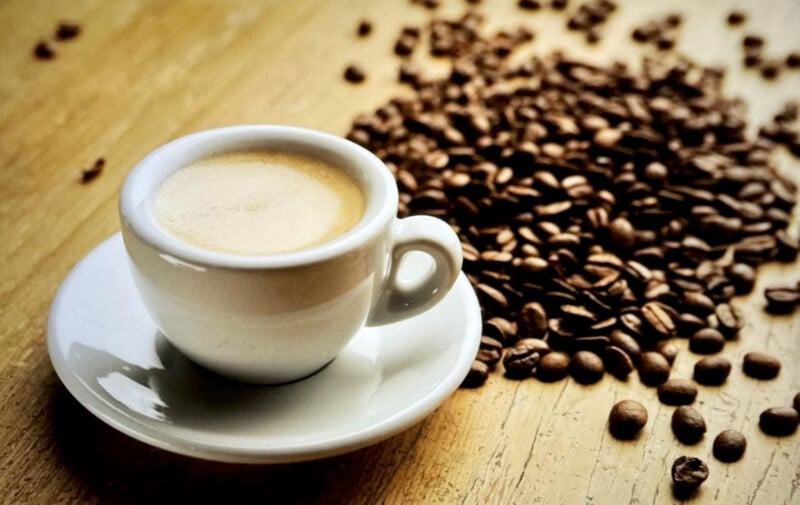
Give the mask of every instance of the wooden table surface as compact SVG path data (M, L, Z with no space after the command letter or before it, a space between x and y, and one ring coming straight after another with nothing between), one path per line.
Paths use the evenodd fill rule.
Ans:
M174 455L127 438L93 417L60 384L46 353L46 319L53 296L70 268L103 239L118 230L117 193L128 170L149 151L182 134L223 125L251 123L292 123L344 135L354 115L372 110L398 92L393 42L402 24L424 24L432 12L408 1L182 1L138 0L129 2L4 0L0 9L0 308L0 503L154 503L178 498L187 503L208 501L276 503L503 503L584 504L673 503L668 468L680 454L697 455L709 462L711 473L695 503L800 504L800 435L783 439L767 437L757 429L758 413L772 405L788 405L800 388L800 316L764 317L760 292L765 284L800 278L797 265L763 267L755 295L739 301L749 319L740 339L725 350L737 365L726 387L702 389L696 406L705 414L709 430L704 442L690 448L676 443L668 426L672 408L659 405L654 392L633 379L625 383L609 378L588 388L570 380L553 384L507 380L495 374L482 389L460 390L421 423L383 443L342 456L302 464L259 466L220 464ZM788 97L800 98L800 71L787 72L774 84L741 69L739 40L746 30L768 36L767 52L777 55L800 49L800 1L738 2L751 14L746 29L729 29L723 20L732 6L722 1L626 1L608 24L606 42L594 49L564 28L565 16L546 9L535 14L518 10L513 0L485 1L480 8L487 16L488 30L525 24L538 33L533 50L542 54L558 47L594 60L635 59L647 49L631 47L627 37L634 24L673 10L688 14L678 48L703 63L727 65L729 93L748 98L752 120L768 119ZM651 418L640 441L621 443L606 434L607 413L614 401L633 398L647 405ZM784 368L776 381L760 382L744 377L739 368L742 354L759 349L782 357ZM750 441L743 461L726 466L710 457L713 435L728 427L742 431ZM45 63L31 57L36 40L50 36L61 18L81 22L84 31L77 39L57 45L58 57ZM360 63L368 72L368 82L354 87L340 78L348 62ZM89 185L80 184L80 171L101 155L108 161L103 174ZM673 375L688 377L695 359L682 341ZM362 16L375 22L372 36L357 40L354 27ZM779 167L800 180L800 163L779 155ZM467 3L457 0L444 2L439 14L458 15Z

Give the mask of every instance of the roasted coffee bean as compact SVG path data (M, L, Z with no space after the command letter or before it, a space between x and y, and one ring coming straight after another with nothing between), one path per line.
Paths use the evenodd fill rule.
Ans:
M659 400L664 404L673 406L686 405L693 403L698 393L697 386L690 380L678 378L674 378L668 380L659 386L657 390Z
M775 258L779 261L786 262L794 262L797 258L800 251L800 244L796 238L790 236L785 230L778 230L775 235L777 247Z
M638 342L630 335L618 329L613 331L610 336L610 344L619 348L625 352L630 357L634 364L638 363L641 353L641 348Z
M69 40L76 38L81 32L81 28L79 24L71 22L61 21L57 26L55 35L57 39L62 41Z
M745 354L743 361L743 370L745 374L756 379L767 380L774 379L779 374L781 367L780 361L776 358L767 354L759 352L749 352Z
M499 341L491 337L483 336L480 342L480 347L477 354L476 359L487 364L492 369L499 361L502 355L503 347Z
M763 78L768 79L774 79L778 77L780 73L781 66L781 62L777 60L770 60L763 63L760 68L760 72Z
M721 356L710 356L701 359L695 363L693 376L694 380L700 384L707 385L720 385L724 383L730 373L732 367L731 363L728 359Z
M536 377L543 382L553 382L561 380L567 376L569 370L570 358L567 354L560 352L551 352L546 354L541 358L536 371Z
M673 343L664 341L656 345L655 351L662 355L666 359L670 366L673 364L676 358L679 351L678 346Z
M105 165L105 159L101 157L97 159L91 167L82 170L81 175L81 183L86 184L97 178L102 172Z
M56 54L55 48L53 44L47 41L42 40L35 45L33 53L35 57L40 60L49 60L55 58Z
M747 441L743 434L735 430L728 429L721 432L715 437L713 444L713 456L720 461L728 463L738 461L743 455L747 445Z
M630 356L622 348L612 345L608 345L604 351L604 361L605 369L620 380L626 380L628 376L635 368L634 364Z
M714 354L720 352L723 348L725 344L725 338L719 331L713 328L704 328L695 333L690 339L689 344L689 349L693 352L699 354Z
M759 420L759 428L766 434L774 436L787 436L792 434L796 431L800 417L797 410L791 407L775 407L764 410L760 415Z
M675 325L670 315L660 303L656 302L648 302L642 307L641 311L645 321L647 322L652 330L656 332L657 338L665 338L670 336L675 330Z
M746 294L751 292L754 286L756 274L755 269L749 265L744 263L736 263L728 269L727 274L734 286L737 294Z
M768 288L763 292L767 302L766 310L771 313L776 314L787 314L794 311L800 301L800 290L789 288Z
M730 12L727 18L727 23L732 26L736 26L741 24L745 22L747 18L745 13L741 11L736 10Z
M366 75L363 70L359 67L351 64L347 66L344 73L344 77L346 81L353 83L360 83L364 81L366 77Z
M546 336L548 328L547 319L547 314L543 306L537 302L529 302L520 309L517 319L517 323L518 333L521 338L542 338Z
M800 52L792 52L787 55L785 62L786 66L790 68L796 68L800 67Z
M649 351L642 353L640 359L638 367L639 376L642 383L648 386L659 386L668 380L670 372L670 366L665 357L656 352Z
M793 406L799 413L800 411L800 393L797 393L794 398L793 402Z
M577 351L570 360L569 369L570 374L576 382L583 384L592 384L598 382L603 376L605 370L602 359L595 353L588 351Z
M718 325L718 329L726 338L731 339L735 337L744 325L744 317L740 309L728 303L723 303L716 306L715 313L717 317Z
M639 402L632 400L622 400L614 405L609 414L609 430L614 437L621 440L627 440L635 438L637 435L646 424L648 419L648 414L646 408Z
M693 457L681 456L674 461L672 466L671 473L673 484L673 492L676 498L683 499L687 498L693 494L696 490L709 476L709 471L708 467L701 459Z
M490 370L487 364L477 360L474 360L468 373L461 385L461 387L468 388L475 388L484 384L488 377Z
M706 425L703 416L695 408L688 406L679 406L673 413L671 424L672 431L678 440L683 443L689 445L693 445L701 440L706 431Z
M538 0L518 0L517 4L520 9L529 10L539 10L541 7L541 2Z
M548 353L550 349L547 343L538 339L524 339L515 343L513 347L508 349L503 359L503 363L506 376L512 378L523 378L532 376L536 369L542 355Z
M500 317L493 317L484 322L484 327L483 329L484 335L488 336L500 342L505 346L513 344L516 340L517 331L516 324Z

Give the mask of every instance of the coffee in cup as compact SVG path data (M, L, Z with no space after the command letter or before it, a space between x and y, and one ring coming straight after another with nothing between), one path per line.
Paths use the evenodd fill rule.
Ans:
M365 198L357 182L340 168L323 160L301 154L277 151L253 150L221 154L196 161L172 174L159 188L154 201L155 217L159 224L177 238L199 247L219 252L246 255L265 255L293 252L318 246L345 234L355 226L365 213Z

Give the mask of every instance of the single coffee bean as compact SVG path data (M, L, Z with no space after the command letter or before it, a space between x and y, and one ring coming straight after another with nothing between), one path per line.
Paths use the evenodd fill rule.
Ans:
M753 267L745 263L734 263L728 270L727 274L734 286L736 294L746 294L751 292L755 284L756 271Z
M760 415L759 420L759 426L764 433L774 436L787 436L792 434L796 431L800 417L797 410L791 407L775 407L764 410Z
M745 374L756 379L767 380L773 379L778 375L781 368L781 363L777 358L761 352L749 352L745 354L743 361L743 370Z
M546 336L548 329L547 314L543 306L537 302L529 302L520 309L517 319L517 327L520 338L542 338Z
M635 364L639 361L641 354L641 347L637 340L629 334L617 329L613 331L610 336L610 344L623 350L631 359Z
M701 440L706 431L706 425L703 416L695 408L688 406L679 406L674 412L672 417L671 426L673 433L680 442L689 445L695 444Z
M632 400L622 400L614 405L609 416L609 429L612 435L617 439L626 440L634 438L646 424L648 419L648 414L646 408L639 402Z
M673 364L676 358L679 351L678 346L673 343L665 341L661 341L656 347L655 351L662 355L667 361L671 365Z
M487 364L477 360L474 360L468 372L460 387L469 388L475 388L484 384L488 377L490 370Z
M344 77L346 81L353 83L360 83L364 81L366 77L366 75L363 70L359 67L351 64L347 66L344 73Z
M727 18L727 23L732 26L736 26L741 24L746 21L746 15L743 11L735 10L730 12Z
M570 360L569 371L571 375L578 383L585 384L591 384L595 383L601 379L604 373L604 368L602 359L595 353L588 351L577 351Z
M719 331L713 328L704 328L695 333L690 339L689 344L689 349L693 352L699 354L712 354L720 352L723 348L725 344L725 338Z
M604 359L605 369L620 380L626 380L628 376L634 369L634 364L632 359L625 351L618 347L613 345L608 345L604 351Z
M49 60L55 58L56 54L56 50L52 43L42 40L35 45L33 53L36 58L40 60Z
M800 393L799 393L795 395L793 402L793 406L799 413L800 411Z
M672 466L671 473L673 484L673 491L675 496L680 499L688 498L709 476L709 471L708 467L701 459L693 457L681 456L674 461Z
M698 392L697 387L694 382L686 379L678 378L672 378L659 386L657 390L659 400L664 404L673 406L688 405L694 402Z
M536 371L536 377L543 382L555 382L561 380L567 376L569 370L570 358L566 353L558 352L550 352L541 358Z
M735 430L728 429L721 432L715 438L713 444L713 453L714 457L723 462L728 463L738 461L742 456L746 448L747 442L743 434Z
M695 363L693 376L694 380L700 384L707 385L720 385L725 382L730 372L732 367L731 363L728 359L721 356L710 356L701 359Z
M58 24L56 31L56 38L61 41L70 40L75 38L81 33L81 28L79 24L70 22L63 21Z
M773 314L787 314L792 312L800 302L800 291L796 289L786 288L768 288L763 292L767 302L766 310Z
M359 37L365 37L371 33L372 29L372 23L367 20L363 20L358 23L357 29L357 33Z
M638 367L639 376L642 383L648 386L657 386L662 384L668 380L670 372L670 366L668 361L661 354L651 351L641 353L640 361Z
M642 307L641 311L645 321L649 324L650 328L655 331L659 338L665 338L670 336L675 330L675 325L668 311L658 302L648 302Z
M510 378L522 379L533 375L542 355L549 351L549 345L544 341L537 339L524 339L515 343L513 347L508 349L503 359L503 363L505 370L505 375Z
M733 339L744 325L744 318L740 309L728 303L723 303L716 306L715 312L718 322L718 330L728 339Z

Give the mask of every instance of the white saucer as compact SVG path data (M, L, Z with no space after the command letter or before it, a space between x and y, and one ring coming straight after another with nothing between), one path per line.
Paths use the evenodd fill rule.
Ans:
M95 248L67 276L52 305L48 325L48 351L56 372L71 394L92 413L121 432L152 445L178 453L211 460L257 463L292 462L326 457L350 451L384 440L415 424L436 409L457 388L469 370L479 344L481 329L479 304L463 272L450 293L440 304L422 315L395 324L362 330L337 359L315 376L287 385L268 387L248 386L221 379L192 364L167 342L146 313L130 277L128 261L120 234L116 234Z

